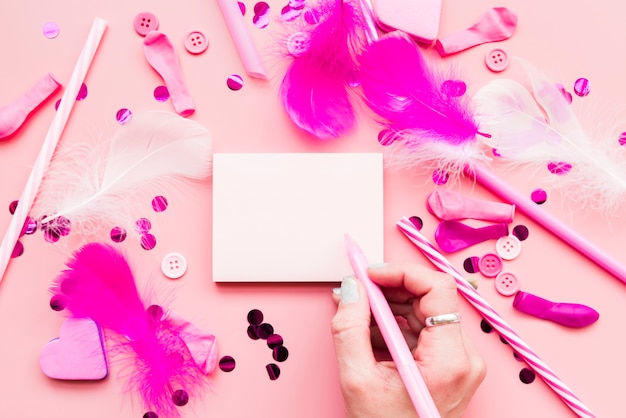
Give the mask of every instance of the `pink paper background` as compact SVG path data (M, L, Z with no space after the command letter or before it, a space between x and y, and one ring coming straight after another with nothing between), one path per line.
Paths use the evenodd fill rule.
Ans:
M376 124L361 113L358 130L341 139L323 142L305 136L289 122L275 98L284 62L276 45L284 30L276 19L285 2L270 1L272 21L265 30L251 26L253 2L247 2L246 20L271 76L268 82L251 79L244 72L216 2L205 1L45 1L25 0L0 6L0 49L3 58L0 82L0 100L3 105L17 98L49 70L66 83L95 16L110 23L87 78L89 97L76 105L60 143L90 140L115 132L115 112L124 106L135 112L152 109L172 110L171 102L156 103L151 91L163 82L142 57L142 38L133 31L132 20L140 11L151 11L160 18L160 29L175 43L183 71L198 109L192 118L207 126L213 134L216 152L379 152ZM154 251L141 250L135 236L122 244L131 257L141 289L149 288L177 312L218 336L221 355L233 355L238 365L232 373L217 371L211 379L211 389L203 399L195 399L180 411L186 417L262 417L341 418L343 414L329 325L335 309L330 297L333 284L216 284L211 281L211 186L207 185L181 194L169 189L162 193L171 197L171 205L152 226L159 241ZM519 213L514 224L525 224L531 231L519 258L506 264L522 281L523 290L551 299L589 304L601 313L600 320L590 328L573 331L514 312L510 299L499 296L488 280L478 276L481 293L553 370L599 417L619 416L623 410L621 380L626 373L623 351L625 286ZM445 59L458 67L472 92L494 77L517 75L514 67L501 74L491 73L484 65L484 55L495 46L526 59L571 90L575 79L586 76L591 82L592 94L575 102L583 123L593 128L619 126L626 91L621 54L625 40L622 2L603 0L584 5L563 0L518 2L445 0L442 12L441 37L472 25L488 7L508 6L519 15L519 27L513 38L503 43L483 45ZM11 262L0 288L0 417L141 417L145 411L132 396L121 395L123 388L119 363L112 364L111 377L101 382L76 383L49 380L39 370L38 353L46 342L57 336L63 315L50 310L48 288L73 246L45 243L39 234L25 238L26 253ZM480 317L462 301L463 324L487 360L489 374L467 410L466 417L572 416L569 410L541 380L525 386L517 376L522 366L497 336L480 331ZM419 215L425 220L424 234L431 238L437 223L425 210L424 200L433 187L430 179L403 171L387 170L385 177L385 259L427 262L394 225L402 216ZM0 143L0 231L4 231L10 220L8 204L19 197L52 118L58 93L30 119L17 136ZM542 208L553 213L616 258L626 263L622 245L626 222L623 211L612 217L563 205L554 194ZM264 342L248 339L246 313L254 307L262 310L291 351L278 380L270 382L264 368L272 358ZM179 281L168 281L159 272L160 259L172 250L185 255L190 268ZM203 55L192 56L183 49L184 36L192 30L203 30L211 45ZM527 195L537 186L529 176L506 174L506 179ZM459 267L466 256L483 254L492 247L488 243L449 257ZM495 199L492 194L469 182L461 189L476 198ZM41 27L50 20L59 24L61 34L55 39L45 39ZM244 88L236 93L225 86L231 73L244 77Z

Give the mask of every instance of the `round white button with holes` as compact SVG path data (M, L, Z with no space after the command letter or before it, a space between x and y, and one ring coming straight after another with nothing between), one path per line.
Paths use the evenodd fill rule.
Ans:
M185 259L181 254L177 253L169 253L163 257L161 264L161 270L165 276L171 279L177 279L183 276L187 269L187 263Z

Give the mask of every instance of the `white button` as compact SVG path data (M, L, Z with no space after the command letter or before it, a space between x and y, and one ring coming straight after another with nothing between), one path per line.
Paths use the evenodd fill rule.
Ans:
M511 260L516 258L520 254L521 250L521 243L519 239L512 235L499 238L496 243L496 251L501 258L505 260Z
M309 37L306 33L302 32L296 32L290 35L287 41L287 48L290 54L296 57L301 55L308 50L309 44Z
M181 254L175 253L170 253L165 255L162 261L161 266L162 271L165 276L171 279L177 279L181 277L185 274L187 267L187 263L185 259Z

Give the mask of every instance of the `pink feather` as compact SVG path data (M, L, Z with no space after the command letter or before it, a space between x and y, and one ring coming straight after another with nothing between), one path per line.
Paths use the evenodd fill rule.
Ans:
M111 246L99 243L90 243L79 249L67 263L68 269L64 270L55 280L51 290L60 299L67 310L75 317L90 318L100 325L106 333L112 333L116 343L114 351L129 354L134 360L134 367L129 377L129 386L141 395L146 408L153 410L160 417L179 417L172 399L173 392L181 388L191 396L197 393L203 384L204 371L198 366L180 334L180 329L163 317L163 309L155 305L146 309L139 296L131 270L124 256Z
M355 124L355 114L347 88L349 83L354 80L357 70L355 56L366 46L365 30L362 14L359 7L346 0L324 0L316 10L320 17L319 23L301 31L307 38L305 49L302 53L294 57L284 76L279 89L279 99L291 120L300 128L322 140L341 136L350 130Z
M443 83L451 79L427 63L415 42L400 32L395 32L382 37L373 43L359 58L360 68L360 79L364 98L368 105L381 119L381 123L386 129L382 143L396 142L394 147L399 148L396 158L406 163L419 164L429 162L437 168L461 172L464 165L481 158L480 145L476 139L476 135L480 134L469 101L464 95L459 96L448 94Z

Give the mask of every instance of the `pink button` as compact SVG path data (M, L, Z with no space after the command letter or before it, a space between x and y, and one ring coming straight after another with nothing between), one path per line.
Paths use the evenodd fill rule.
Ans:
M187 263L185 259L181 254L175 253L170 253L165 255L161 263L161 270L165 276L171 279L177 279L183 276L187 269Z
M192 31L185 37L184 44L187 51L192 54L200 54L204 52L208 47L208 42L206 36L202 32L198 31Z
M502 259L496 254L489 253L480 258L478 265L479 270L484 276L489 277L495 277L502 271L503 265Z
M133 24L135 30L139 35L143 36L147 35L151 31L158 29L159 22L156 16L149 12L141 12L135 16Z
M520 255L521 249L521 242L516 236L511 235L499 238L496 243L496 252L502 259L506 260L510 260L514 259Z
M509 58L506 52L501 49L497 48L488 52L485 58L486 65L491 71L496 72L500 72L504 70L508 67L509 63Z
M517 278L513 273L506 272L502 272L494 280L496 289L501 295L506 296L511 296L515 294L520 288L519 280Z
M295 32L288 37L287 44L287 48L289 53L293 56L297 57L301 55L308 50L309 42L309 35L303 32Z

